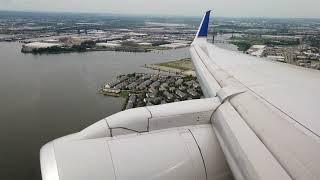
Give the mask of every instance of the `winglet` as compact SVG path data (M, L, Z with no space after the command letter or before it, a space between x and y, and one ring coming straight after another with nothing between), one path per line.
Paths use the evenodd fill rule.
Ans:
M208 29L210 17L211 10L210 10L206 12L203 18L197 33L196 38L201 37L207 37L208 31Z

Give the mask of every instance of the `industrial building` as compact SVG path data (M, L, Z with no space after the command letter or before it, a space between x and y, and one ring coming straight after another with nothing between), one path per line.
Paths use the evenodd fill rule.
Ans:
M58 47L62 46L62 44L54 43L38 42L32 42L34 43L30 43L22 45L22 50L20 51L25 52L31 52L38 49L47 48L54 47Z

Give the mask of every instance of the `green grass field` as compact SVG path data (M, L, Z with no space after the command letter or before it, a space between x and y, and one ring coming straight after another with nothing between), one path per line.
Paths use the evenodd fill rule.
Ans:
M184 71L188 71L193 69L193 66L190 58L185 58L175 61L171 61L169 62L156 64L156 65L161 66L172 68L178 69Z

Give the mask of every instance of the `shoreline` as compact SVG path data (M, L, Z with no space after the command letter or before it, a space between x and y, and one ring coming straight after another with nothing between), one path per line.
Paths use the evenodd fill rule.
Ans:
M163 63L153 64L146 64L142 67L149 69L155 70L161 72L165 72L170 74L170 73L178 75L189 76L196 77L196 74L193 68L193 66L190 58L184 58L182 59L176 60Z
M95 52L101 51L120 52L124 52L141 53L146 53L156 51L164 51L171 50L173 49L165 48L155 48L137 49L139 50L133 49L106 49L108 48L102 49L99 48L95 49L87 49L82 51L74 50L62 50L64 49L58 51L50 52L45 50L43 51L25 51L22 49L21 48L21 53L28 54L38 55L49 54L61 54L74 53L78 53ZM177 49L181 49L186 47L182 47L180 48L174 48Z

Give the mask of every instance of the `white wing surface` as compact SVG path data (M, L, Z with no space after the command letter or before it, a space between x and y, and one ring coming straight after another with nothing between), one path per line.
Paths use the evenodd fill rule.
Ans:
M209 97L219 97L222 102L221 106L214 114L213 126L216 131L225 154L236 179L320 179L320 143L319 139L320 131L320 112L317 106L320 101L320 97L317 93L320 89L320 72L283 63L274 62L240 53L222 49L212 44L207 43L206 36L198 36L194 41L190 50L197 73L205 93Z

